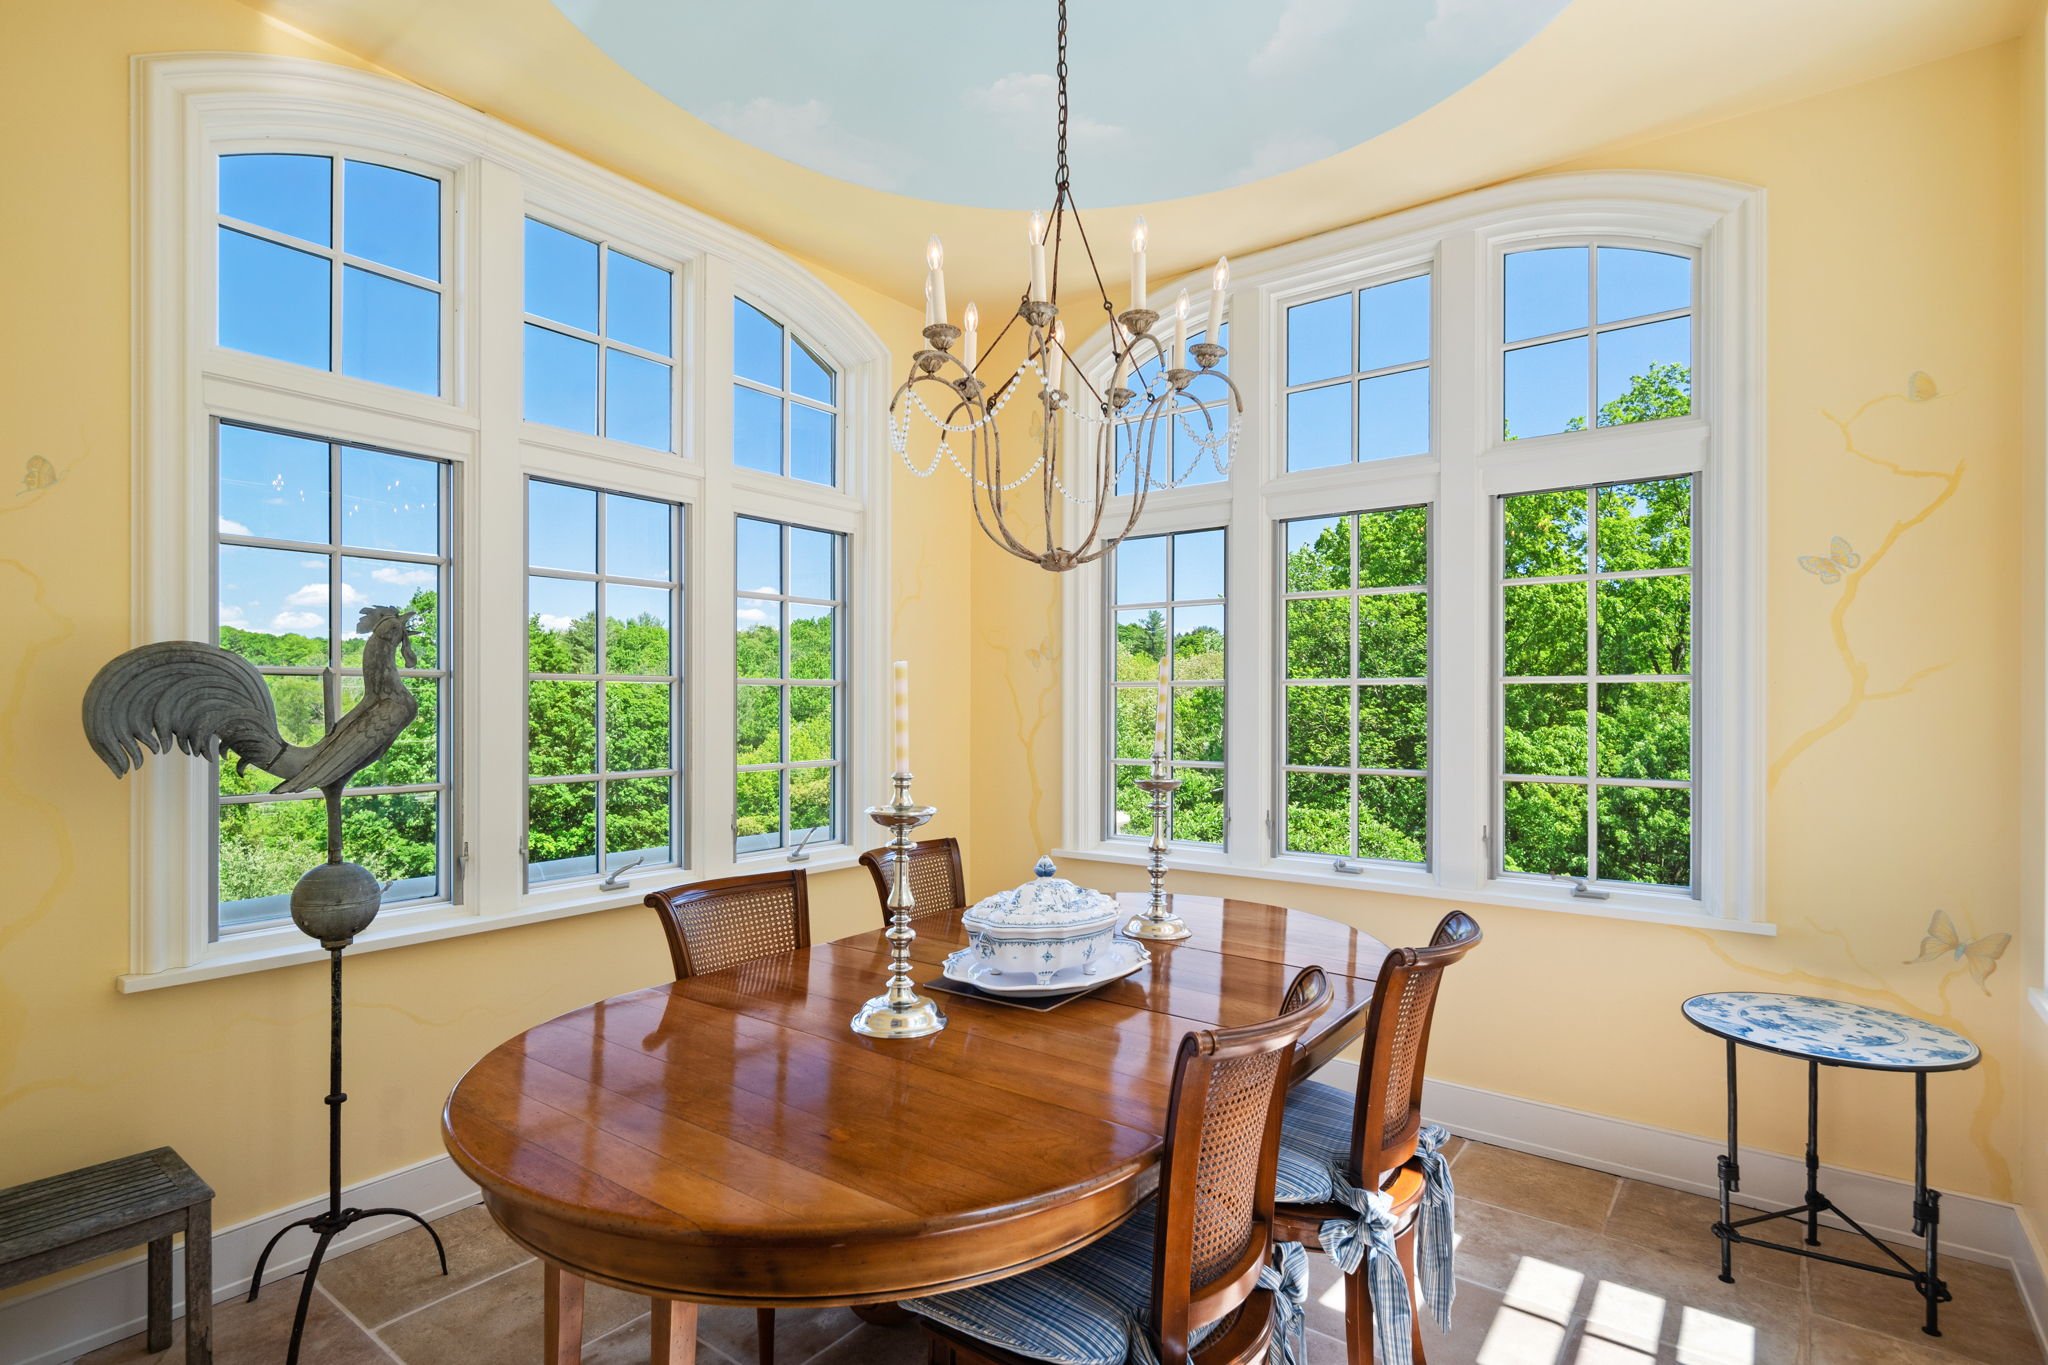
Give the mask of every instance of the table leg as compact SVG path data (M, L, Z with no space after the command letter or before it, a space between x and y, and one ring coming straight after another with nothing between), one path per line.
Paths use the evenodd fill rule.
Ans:
M1719 1193L1719 1222L1715 1229L1720 1241L1720 1281L1733 1284L1732 1265L1731 1191L1739 1188L1738 1143L1738 1110L1736 1044L1730 1040L1726 1045L1726 1069L1728 1138L1726 1152L1717 1159L1717 1169Z
M1925 1280L1922 1286L1926 1309L1924 1332L1931 1336L1941 1336L1938 1319L1940 1290L1938 1248L1939 1193L1928 1189L1926 1171L1927 1137L1926 1108L1926 1072L1915 1072L1915 1178L1914 1231L1925 1237Z
M695 1303L676 1300L654 1299L652 1305L650 1352L650 1365L695 1365L697 1340L698 1307Z
M550 1261L544 1264L544 1328L546 1365L580 1365L584 1320L585 1280L580 1276L563 1270Z
M210 1200L189 1207L186 1213L185 1249L186 1303L185 1327L186 1365L210 1365L213 1294L213 1276Z
M147 1348L154 1353L169 1350L171 1342L172 1238L170 1233L149 1242L147 1246Z
M1809 1107L1807 1142L1805 1154L1807 1181L1806 1193L1807 1219L1806 1245L1820 1246L1818 1234L1818 1216L1822 1203L1817 1183L1819 1167L1817 1144L1819 1091L1818 1080L1818 1062L1809 1061L1808 1093Z

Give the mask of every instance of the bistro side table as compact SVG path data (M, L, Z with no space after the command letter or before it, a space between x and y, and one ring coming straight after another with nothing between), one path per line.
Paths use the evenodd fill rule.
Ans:
M1759 1246L1909 1281L1926 1302L1924 1333L1939 1337L1938 1309L1953 1296L1938 1275L1939 1194L1927 1182L1927 1077L1930 1072L1963 1070L1976 1064L1982 1054L1974 1043L1951 1030L1899 1013L1823 998L1756 992L1721 992L1693 996L1681 1006L1687 1020L1726 1042L1728 1150L1717 1159L1720 1215L1712 1230L1720 1241L1721 1281L1732 1283L1732 1244ZM1913 1074L1915 1086L1914 1234L1925 1238L1925 1266L1916 1268L1821 1193L1818 1187L1818 1074L1821 1066ZM1730 1193L1739 1189L1736 1050L1739 1045L1808 1062L1807 1189L1800 1205L1731 1220ZM1819 1215L1832 1212L1896 1265L1873 1264L1808 1249L1819 1245ZM1744 1235L1743 1228L1788 1217L1806 1221L1805 1246L1790 1246Z

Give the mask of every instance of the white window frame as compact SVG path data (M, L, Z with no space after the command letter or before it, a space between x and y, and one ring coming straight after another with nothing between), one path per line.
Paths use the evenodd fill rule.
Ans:
M359 952L637 904L655 878L607 892L596 875L524 889L525 481L530 475L682 504L685 524L683 670L685 871L662 870L659 885L719 876L781 859L732 856L733 665L734 517L742 512L846 533L846 790L880 789L886 764L889 482L882 418L892 371L888 348L851 306L805 269L763 242L452 101L378 74L269 54L142 56L133 61L136 410L132 642L211 638L214 611L211 423L216 417L439 458L454 464L455 646L457 761L451 774L458 853L449 899L388 908L355 944ZM213 344L217 155L248 150L313 150L432 173L444 181L444 392L432 397L223 348ZM667 453L523 421L523 221L530 213L675 271L676 451ZM210 932L214 836L209 765L166 754L132 775L131 962L116 984L129 992L319 959L321 949L286 922L215 939ZM774 311L837 371L839 387L837 488L734 469L731 462L731 297L737 292ZM812 871L853 866L859 851L846 841L806 850Z
M1763 897L1763 190L1709 178L1640 172L1549 175L1501 185L1235 260L1227 307L1233 334L1232 374L1247 403L1243 439L1228 483L1152 493L1140 527L1145 534L1224 521L1231 529L1228 753L1228 840L1225 849L1176 848L1175 866L1241 876L1767 934ZM1498 622L1496 498L1510 493L1695 473L1696 713L1695 895L1606 885L1607 900L1577 899L1570 885L1491 874L1488 854L1498 733L1493 680ZM1282 803L1275 709L1280 703L1279 553L1268 553L1286 519L1427 503L1431 508L1430 865L1412 868L1380 863L1338 873L1329 858L1278 853ZM1564 244L1644 245L1695 259L1693 416L1503 442L1501 262L1509 250ZM1290 473L1285 470L1284 338L1287 305L1402 278L1426 267L1432 274L1431 453ZM1100 568L1087 565L1063 584L1064 854L1142 863L1127 842L1103 838L1105 592ZM1108 336L1099 333L1077 351L1077 362L1101 383L1109 367ZM1207 279L1187 280L1194 313L1206 311Z

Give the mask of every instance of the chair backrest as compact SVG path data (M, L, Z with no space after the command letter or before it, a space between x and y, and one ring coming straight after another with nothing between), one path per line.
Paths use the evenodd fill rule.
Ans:
M1413 1158L1421 1122L1421 1100L1430 1032L1442 973L1478 945L1483 936L1477 922L1460 910L1442 918L1427 948L1400 948L1389 953L1377 977L1363 1042L1363 1056L1355 1105L1351 1157L1360 1188L1378 1189L1387 1175Z
M910 845L907 860L909 886L915 901L910 914L913 921L966 907L961 855L958 839L949 837L916 842ZM891 916L889 897L893 884L895 854L887 847L872 849L862 854L859 861L871 872L881 903L881 917L886 926Z
M1272 1020L1231 1029L1194 1031L1183 1038L1176 1061L1165 1134L1157 1208L1152 1327L1165 1365L1186 1360L1190 1334L1241 1309L1256 1290L1258 1274L1270 1255L1279 1138L1295 1043L1329 1003L1330 987L1321 967L1309 967L1295 978L1284 998L1283 1012Z
M652 892L644 902L656 911L663 925L677 980L717 971L767 956L809 946L810 940L806 871L789 869L706 881Z

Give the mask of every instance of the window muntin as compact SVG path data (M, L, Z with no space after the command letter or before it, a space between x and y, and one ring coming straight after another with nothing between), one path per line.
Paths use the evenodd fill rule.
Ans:
M838 376L819 353L773 317L738 297L733 300L733 462L739 467L832 487L838 483Z
M1420 865L1429 862L1429 508L1411 506L1281 522L1283 639L1282 774L1286 815L1281 832L1281 851Z
M844 534L747 516L736 518L736 772L734 835L736 856L836 839L842 832L841 778L844 761L844 581L848 538Z
M527 881L530 886L612 872L636 863L660 867L681 862L680 657L682 511L674 503L531 477L527 481Z
M1147 491L1219 483L1227 480L1227 437L1236 415L1224 385L1197 376L1175 401L1176 408L1168 420L1160 422L1151 448L1152 466ZM1126 496L1135 490L1140 455L1138 418L1143 400L1135 399L1118 424L1116 433L1118 464L1115 493ZM1156 354L1137 366L1128 386L1141 395L1153 386L1162 369ZM1227 349L1215 372L1227 375L1230 371L1230 323L1226 320L1218 327L1219 343ZM1207 340L1206 330L1190 335L1189 348Z
M1293 471L1425 454L1431 451L1432 276L1425 271L1291 306L1286 310L1283 401L1286 421L1286 470Z
M363 606L390 605L417 613L416 666L400 668L420 711L384 756L351 779L342 802L344 855L394 884L383 893L386 904L447 898L453 698L448 614L453 564L449 548L450 469L442 461L228 422L215 425L215 639L257 666L271 690L282 736L293 744L315 745L362 695L361 662L365 638L353 629ZM318 791L272 796L277 780L259 770L218 763L213 937L284 921L291 889L305 869L325 858L325 806Z
M1541 247L1507 253L1503 270L1503 440L1585 430L1590 412L1595 426L1603 428L1690 414L1692 395L1694 271L1690 255L1632 247L1575 245Z
M443 186L440 179L391 166L319 153L230 153L215 158L218 170L216 340L224 347L431 395L442 392L442 258Z
M524 338L523 412L527 421L621 441L664 452L675 450L675 274L603 241L589 239L528 216L524 229Z
M1499 499L1500 599L1500 872L1688 888L1694 884L1695 712L1693 614L1693 477L1678 477L1516 495Z
M1225 620L1226 532L1219 528L1131 538L1120 543L1111 556L1111 650L1115 671L1110 687L1110 836L1151 836L1150 796L1135 784L1149 773L1154 750L1157 691L1162 661L1167 661L1170 696L1167 749L1172 775L1183 783L1172 799L1168 825L1174 841L1221 846L1225 840Z

